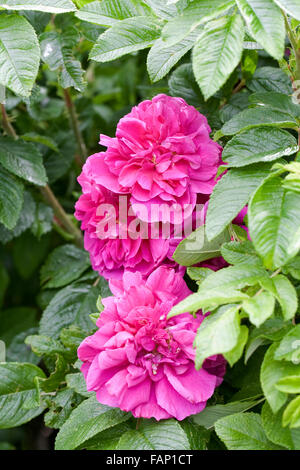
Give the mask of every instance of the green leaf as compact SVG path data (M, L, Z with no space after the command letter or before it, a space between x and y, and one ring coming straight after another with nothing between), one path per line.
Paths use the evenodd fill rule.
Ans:
M62 113L65 108L65 104L63 100L55 98L50 98L47 93L47 89L45 88L40 89L39 87L35 86L33 89L32 95L26 100L27 110L31 118L37 121L42 121L55 120L62 115ZM56 138L62 152L62 147L72 147L74 143L67 141L62 141L62 133L66 139L67 132L62 132L58 130L56 133ZM62 157L56 153L55 153L56 161ZM64 155L64 157L68 162L68 155Z
M87 388L85 380L83 375L80 371L79 373L74 373L66 375L66 380L68 387L73 389L79 394L86 397L91 397L96 392L91 392L87 391Z
M276 59L279 60L283 57L284 52L285 30L284 19L278 6L271 0L236 0L238 7L246 22L250 33L256 41L262 45L268 53Z
M250 202L248 212L250 235L256 250L264 260L265 266L269 269L275 269L284 265L290 259L296 255L299 250L300 244L300 234L298 221L300 217L300 195L294 192L285 190L281 185L281 178L280 177L269 178L257 189Z
M49 23L51 19L51 15L52 14L39 11L25 10L21 10L19 14L25 17L33 27L38 35L41 34Z
M6 0L4 1L0 1L0 6L9 10L29 10L46 12L59 14L60 13L64 13L74 11L77 9L71 0L51 0L51 2L44 0Z
M259 262L256 264L250 264L248 265L244 263L224 268L213 273L202 282L199 292L214 289L241 289L247 286L252 286L262 282L262 281L269 282L269 276Z
M238 64L241 58L243 48L244 26L243 22L240 16L236 15L221 18L217 20L207 23L193 49L193 68L196 80L198 83L205 98L207 99L213 95L224 84L231 73Z
M17 307L3 310L0 313L0 339L6 343L7 348L8 348L14 337L23 331L27 330L37 325L36 318L36 310L32 308L26 307Z
M196 312L200 309L213 309L223 304L230 304L236 302L243 301L249 297L245 294L232 288L225 287L224 289L218 287L214 289L206 290L202 289L203 281L198 292L187 297L172 308L168 316L170 318L179 314L187 312L191 313Z
M277 382L276 387L279 390L285 393L293 394L296 393L300 394L300 377L299 375L297 376L288 376L281 379Z
M160 21L153 18L140 16L123 20L116 24L99 36L98 40L92 49L90 55L90 59L100 62L105 62L113 60L126 54L130 53L152 46L155 40L159 38L161 25Z
M253 330L251 334L251 338L261 338L269 340L271 342L276 341L280 341L294 326L289 322L285 322L280 318L276 317L268 320L261 326Z
M129 0L102 0L101 2L95 1L89 3L76 12L75 15L82 20L103 26L111 26L115 24L119 21L128 18L137 16L141 16L148 11L143 4Z
M248 91L244 90L242 92L238 93L235 94L230 97L227 104L220 109L220 117L223 123L229 120L236 114L249 107L249 95Z
M44 371L32 364L11 362L9 363L0 363L0 429L10 428L19 426L27 422L42 413L44 407L28 407L36 400L37 390L34 381L35 377L45 377Z
M230 351L224 354L225 359L228 361L231 367L242 357L243 351L248 339L249 331L247 327L248 326L242 325L240 328L240 332L236 346Z
M294 449L294 445L292 437L290 430L282 427L282 416L283 412L281 411L275 414L273 414L272 410L266 401L263 406L261 415L263 427L269 440L274 443L289 449Z
M180 41L192 32L200 25L205 23L217 17L234 5L234 2L230 0L194 0L178 15L168 21L162 32L162 38L167 44L171 45L178 41Z
M10 344L6 349L6 361L11 362L20 361L20 357L25 362L38 365L40 359L29 349L25 343L25 340L28 335L37 333L38 329L37 325L23 331L22 331L14 336Z
M222 418L215 423L215 429L218 436L225 444L228 450L275 450L279 448L270 441L269 441L263 429L260 415L253 413L245 413L243 414L238 414Z
M254 93L249 96L249 102L257 106L270 107L277 110L286 112L290 114L295 117L299 118L300 114L300 106L294 103L291 96L281 93L271 91L269 92L260 92ZM276 70L281 70L279 69L273 69Z
M290 428L299 428L300 426L300 394L299 396L292 400L288 405L285 410L283 414L283 426L288 426L288 424Z
M291 173L293 174L288 174L285 178L282 185L286 190L290 190L299 193L300 191L300 175L298 175Z
M208 240L211 240L220 234L225 228L238 214L248 202L251 196L260 185L265 178L270 174L270 164L263 164L258 167L254 166L244 169L232 169L225 174L216 185L210 198L206 218L206 233Z
M265 355L261 370L260 378L262 387L267 400L274 413L275 413L283 406L287 399L287 394L278 390L275 386L281 378L291 375L300 375L300 365L288 363L281 361L275 360L274 355L279 344L273 343L269 348Z
M42 335L31 335L26 337L25 343L30 346L32 350L36 355L40 356L45 355L50 355L48 356L59 354L64 354L65 349L59 341L55 340L48 336Z
M67 88L74 87L78 91L83 91L86 85L83 78L83 71L81 67L81 64L78 60L74 60L72 57L71 51L69 51L69 55L65 50L64 55L64 66L61 71L59 78L60 85L65 89Z
M39 202L36 207L35 219L34 220L31 229L32 233L39 239L45 234L52 230L53 217L54 217L53 209L49 206L41 202Z
M138 430L127 431L121 438L117 447L118 450L183 450L190 449L188 438L179 424L179 423L174 420L165 420L158 422L153 422L149 420L143 420Z
M196 368L200 369L205 359L216 354L223 354L232 350L237 345L240 334L239 306L234 306L228 306L219 308L217 312L211 314L203 320L195 338L194 344L196 348L196 358L195 360Z
M39 240L35 237L28 230L19 237L15 241L13 245L13 258L16 270L23 279L29 279L42 262L49 251L50 236L46 235Z
M72 87L79 91L83 91L85 87L85 83L83 79L83 71L81 67L81 63L73 58L72 53L72 47L76 44L77 38L77 31L72 29L67 30L62 33L53 32L47 32L41 35L41 55L44 62L47 63L51 70L55 70L59 69L59 80L61 85L64 89Z
M48 136L45 136L37 134L33 132L32 132L21 135L20 138L22 139L29 142L33 142L47 147L51 149L55 152L59 151L56 143L53 139Z
M48 178L50 183L56 182L59 179L66 174L66 173L70 168L74 159L74 155L76 151L76 145L73 138L72 133L67 131L58 133L59 138L58 141L58 145L60 149L60 153L54 152L47 152L46 156L44 160Z
M184 312L195 312L200 309L216 308L219 304L226 304L241 301L249 298L247 294L243 293L238 290L246 286L250 286L264 282L264 285L269 285L270 279L265 271L260 264L254 265L240 264L236 266L231 266L212 273L201 282L198 292L187 297L172 308L169 314L169 318Z
M190 266L187 270L187 273L190 278L194 280L202 282L206 277L213 273L213 270L209 268L191 267Z
M75 449L89 439L104 430L112 427L129 419L131 415L128 413L123 412L117 408L113 408L100 404L97 400L95 396L94 396L82 402L71 414L68 420L62 426L56 438L55 447L56 450L71 450Z
M80 446L79 445L78 450L82 449L89 450L115 450L117 447L121 437L128 431L132 429L128 422L125 422L118 425L112 427L104 431L99 433L90 439Z
M271 293L267 292L262 292L250 299L245 300L243 303L243 308L249 316L251 323L258 327L268 319L273 314L275 305L275 299Z
M274 0L274 1L276 4L290 15L300 21L300 6L298 0Z
M278 128L262 127L257 127L245 131L233 137L226 145L223 151L222 156L223 161L227 162L232 167L242 167L257 162L266 162L273 161L281 157L291 155L297 152L299 147L295 138L288 132Z
M57 293L52 299L43 314L40 324L40 334L50 336L56 339L58 338L62 329L72 324L74 324L82 328L88 332L94 327L89 317L89 313L94 312L97 299L101 291L99 283L97 287L92 287L88 284L83 283L79 284L75 283L64 288Z
M31 183L41 186L45 186L47 182L47 178L45 169L43 165L43 161L42 156L35 146L33 144L25 142L21 140L16 140L11 137L0 137L0 163L10 172Z
M278 347L275 352L274 356L276 360L284 360L291 361L296 364L300 358L300 325L296 325L282 338L280 343Z
M289 95L292 94L293 90L289 76L282 70L274 67L267 66L257 68L252 79L247 83L247 87L253 92L277 92Z
M166 46L161 38L157 39L154 44L151 48L148 54L147 59L147 68L151 82L156 82L161 79L166 75L167 75L172 68L193 46L195 40L198 34L192 33L190 35L174 45Z
M50 376L46 378L42 378L38 377L35 380L39 389L40 389L47 393L51 392L56 391L60 384L64 381L66 373L69 369L69 366L63 356L59 354L56 354L55 367L53 371L51 372Z
M34 30L24 17L14 14L7 15L3 13L0 17L0 83L10 89L18 95L25 96L29 96L37 75L40 61L40 49L36 34Z
M230 240L230 235L228 230L222 232L219 236L214 238L212 242L208 242L205 232L205 226L201 226L186 238L179 243L173 255L173 259L179 264L185 266L191 266L209 259L217 257L221 255L221 245L225 242Z
M87 4L93 1L94 0L72 0L78 8L81 8Z
M258 54L256 50L249 50L245 49L243 53L241 64L242 75L245 81L246 80L251 79L253 75L254 74L258 64Z
M198 414L192 416L191 419L198 424L205 427L207 429L213 428L215 423L220 419L227 416L238 413L242 413L252 408L256 405L257 401L253 400L247 400L243 401L230 402L224 405L220 404L211 406L207 406L203 411Z
M260 260L254 249L252 242L248 241L242 242L235 242L233 241L228 243L224 243L221 248L221 255L228 263L233 265L238 264L259 264Z
M15 308L11 308L1 311L0 316L0 340L5 341L6 351L6 361L18 361L22 356L22 360L31 363L37 363L38 359L26 345L24 341L27 335L37 332L36 310L28 307L17 307Z
M286 321L293 318L297 310L298 303L296 290L289 280L285 276L281 275L277 275L273 280L273 285L270 290L271 293L275 296L279 303L281 307L283 316ZM273 291L273 286L275 288Z
M54 397L51 397L51 402L48 397L49 410L44 416L45 425L52 428L59 429L65 422L69 417L74 408L80 404L83 398L77 394L73 390L67 389L59 390Z
M10 241L14 238L18 236L30 227L31 227L34 221L36 206L35 202L30 192L25 190L24 193L24 198L22 208L20 214L15 227L13 230L8 230L4 225L0 224L0 241L5 244Z
M50 254L42 268L40 274L41 283L44 288L55 288L62 287L78 279L81 275L90 265L89 256L87 252L70 244L66 244L58 247Z
M200 426L193 422L188 420L183 420L180 424L188 438L190 445L191 450L207 450L207 446L210 439L210 432L206 429L204 427Z
M264 126L270 127L289 128L297 128L297 120L288 113L263 107L259 107L257 108L250 108L244 110L225 123L221 129L222 135L232 135L248 129Z
M19 218L22 207L23 201L23 192L24 188L22 183L13 175L12 175L0 165L0 222L4 224L7 229L11 230L15 227L17 222Z
M63 328L60 334L60 340L64 345L65 347L69 348L75 352L76 353L79 346L86 336L86 332L80 328L74 325L72 325L66 328Z
M170 77L168 84L171 96L179 96L183 98L189 104L194 106L198 108L201 107L201 109L204 102L202 94L196 81L193 73L192 64L183 64L176 68Z
M145 0L145 3L152 9L151 13L153 12L159 17L167 20L175 16L185 8L187 4L187 0L175 0L171 1L163 2L160 0ZM174 4L177 3L177 5Z

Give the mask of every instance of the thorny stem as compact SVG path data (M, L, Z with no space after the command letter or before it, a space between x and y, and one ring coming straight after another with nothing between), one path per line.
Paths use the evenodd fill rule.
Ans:
M48 185L44 186L46 187L41 187L40 190L43 196L52 208L56 217L61 223L68 233L73 235L76 245L81 247L83 243L82 235L80 230L73 224L68 215L63 208Z
M53 209L55 215L67 232L73 237L76 244L81 247L83 244L83 240L81 232L72 222L67 214L62 207L49 186L47 185L44 187L40 187L41 194L42 194L48 203ZM2 121L3 127L7 134L17 140L18 136L13 127L9 121L6 111L5 107L2 103L1 105Z
M93 287L96 287L98 284L100 280L100 275L95 281L93 284Z
M296 63L295 79L300 81L300 51L298 46L297 39L291 27L290 26L287 16L284 11L283 13L285 24L288 36L294 52Z
M232 94L236 94L237 93L244 87L246 83L245 79L242 79L233 90L232 93Z
M72 235L64 230L62 226L55 222L55 220L53 220L53 229L63 238L67 241L73 241L74 238L73 235Z
M275 277L281 272L281 268L278 268L277 270L273 272L270 276L270 278L274 278ZM259 291L258 290L254 296L255 297L262 293L264 290L262 287Z
M77 116L75 107L69 91L69 89L63 89L63 91L65 103L69 113L71 125L77 142L77 145L80 157L80 163L83 164L86 160L88 155L87 154L87 150L81 133Z
M17 135L13 127L8 118L4 104L1 103L2 122L3 127L6 133L11 136L15 139L17 139Z
M242 78L238 84L235 87L232 92L232 96L233 95L237 93L242 90L245 86L246 82L244 78ZM220 106L219 105L219 109L222 109L227 103L227 99L224 99L224 100Z
M279 268L275 271L274 271L270 277L271 278L275 277L276 276L281 272L281 268Z
M233 239L235 242L239 242L240 240L238 236L234 230L233 226L231 223L229 226L229 231L230 235Z

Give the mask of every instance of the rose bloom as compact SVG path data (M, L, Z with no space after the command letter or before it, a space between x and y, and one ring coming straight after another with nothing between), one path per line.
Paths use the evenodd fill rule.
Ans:
M110 282L110 288L115 296L103 299L104 310L97 321L98 331L83 341L78 350L78 357L83 363L82 368L88 391L95 391L99 402L131 413L136 417L163 419L174 417L181 420L204 409L207 400L213 395L216 386L220 384L225 371L225 362L222 356L213 356L205 361L201 370L196 370L194 365L195 353L193 342L197 331L204 317L200 312L195 318L187 313L167 320L167 316L173 306L191 293L182 278L174 269L163 266L157 269L144 281L140 273L125 272L122 280Z
M123 220L124 212L128 214L129 206L129 195L122 195L123 215L120 215L119 204L119 195L108 190L95 181L96 177L93 163L94 155L87 160L78 179L83 192L75 206L75 216L81 223L81 228L84 232L84 247L90 254L91 263L94 270L107 279L120 279L125 270L138 271L145 277L163 262L174 267L183 273L185 269L172 260L172 256L175 249L175 245L172 238L174 230L170 225L170 237L165 237L149 224L143 222L143 227L147 227L146 238L138 233L140 229L136 225L137 219L134 213ZM150 236L153 228L154 237Z
M184 206L188 205L186 216L190 215L196 204L197 195L210 195L216 183L215 179L218 167L221 162L221 146L212 140L209 135L211 131L205 116L199 113L193 106L189 106L183 99L160 94L150 100L143 101L119 121L116 132L116 138L111 138L104 135L100 135L100 144L108 148L105 152L94 154L92 162L96 182L116 193L131 193L130 202L133 208L142 203L147 208L146 213L141 214L140 219L148 221L170 221L170 207L181 211ZM153 213L153 204L161 205L166 209L159 213Z

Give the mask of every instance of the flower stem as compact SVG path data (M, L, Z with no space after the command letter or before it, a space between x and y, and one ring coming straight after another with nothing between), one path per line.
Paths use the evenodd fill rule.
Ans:
M277 270L273 272L270 276L270 278L274 278L275 277L281 272L281 268L278 268ZM261 288L259 291L258 290L254 296L255 297L259 295L263 292L264 292L264 288Z
M68 214L64 210L55 196L50 187L48 185L40 188L41 193L45 199L52 208L56 217L61 223L62 225L69 234L72 235L76 244L81 247L83 244L83 240L81 232L72 222Z
M76 111L74 103L72 99L68 87L67 89L63 89L63 91L65 103L69 113L71 125L77 142L77 145L80 157L80 163L83 164L87 158L87 150L80 129Z
M284 18L285 24L288 36L294 52L296 64L296 68L294 77L296 80L300 80L300 51L298 45L297 39L289 23L287 15L283 12L282 11Z
M246 83L246 80L245 79L241 79L240 81L234 89L233 88L232 94L236 94L237 93L243 89Z
M3 127L7 135L11 136L15 139L17 139L17 135L15 131L8 118L4 104L1 103L2 122Z
M55 196L50 187L47 185L43 187L40 187L40 191L48 203L53 209L55 215L67 232L73 237L74 241L80 248L83 244L83 238L81 232L72 222L68 214L64 210ZM10 122L7 115L5 107L2 103L1 105L2 121L3 127L7 134L17 140L18 136Z

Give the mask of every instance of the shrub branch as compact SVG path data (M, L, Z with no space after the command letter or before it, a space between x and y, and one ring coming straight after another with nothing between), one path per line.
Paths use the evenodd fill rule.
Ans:
M56 217L60 222L66 231L71 235L74 240L75 244L81 247L83 244L83 238L80 230L74 225L69 216L65 211L52 191L48 184L44 187L40 187L40 191L43 196L48 203L52 208ZM3 127L6 133L10 136L17 140L18 136L15 130L11 124L7 115L6 110L4 104L1 104L2 122Z

